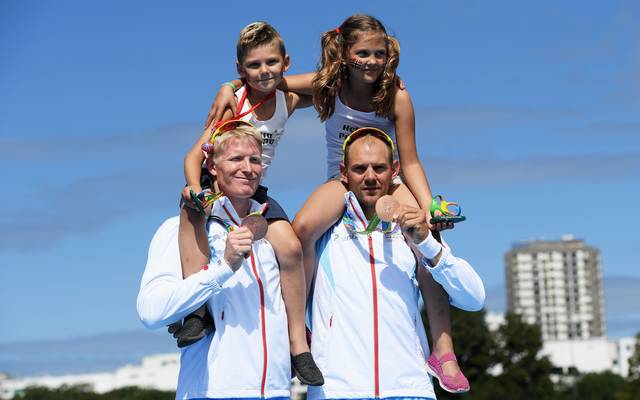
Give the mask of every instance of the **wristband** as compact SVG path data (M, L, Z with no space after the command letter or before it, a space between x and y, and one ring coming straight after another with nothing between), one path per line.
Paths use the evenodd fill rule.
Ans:
M442 250L442 245L435 239L430 232L426 239L425 239L420 243L416 245L418 249L422 254L424 256L428 259L434 259Z
M224 87L225 85L230 87L235 93L238 90L235 85L234 85L232 81L227 81L229 82L224 82L223 85Z

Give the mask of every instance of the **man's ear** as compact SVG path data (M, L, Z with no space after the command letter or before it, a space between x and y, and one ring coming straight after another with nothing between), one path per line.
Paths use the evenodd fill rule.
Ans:
M216 177L216 172L215 165L213 161L213 156L208 156L205 161L206 168L208 169L212 176Z
M244 69L242 65L238 62L236 62L236 67L238 74L241 78L246 78L246 74Z
M347 169L345 165L341 161L340 166L340 181L346 185L348 184L347 173Z
M282 72L284 73L285 72L289 69L290 65L290 58L288 54L286 54L284 58L284 67Z
M400 166L398 160L395 160L394 158L392 165L392 180L396 178L398 175L400 170Z

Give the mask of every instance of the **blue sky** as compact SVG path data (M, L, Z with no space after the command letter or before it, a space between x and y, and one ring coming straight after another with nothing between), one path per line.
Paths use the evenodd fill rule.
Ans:
M416 107L418 148L434 192L459 201L469 220L447 235L448 241L477 268L490 291L504 286L503 255L514 242L535 238L556 239L567 232L602 250L603 275L619 282L640 282L638 229L640 218L634 207L640 200L640 6L635 1L585 2L444 2L426 1L388 2L323 2L317 13L303 12L299 2L283 1L270 4L244 0L235 7L219 2L154 2L14 1L0 2L0 162L2 173L0 225L0 343L142 329L134 305L150 238L163 220L177 213L177 197L182 184L182 157L197 136L219 83L235 76L235 42L240 28L255 20L268 20L282 33L292 60L291 73L312 71L318 60L320 34L357 11L378 16L402 44L400 71ZM323 128L310 109L292 117L267 181L271 192L292 216L315 186L324 180L325 160ZM639 331L638 296L622 298L607 294L607 307L632 323L613 335Z

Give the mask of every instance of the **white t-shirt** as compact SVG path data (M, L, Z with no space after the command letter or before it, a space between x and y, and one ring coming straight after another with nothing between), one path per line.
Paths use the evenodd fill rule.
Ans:
M336 96L335 103L335 111L325 122L327 153L327 178L331 179L335 177L339 174L339 165L343 158L342 149L343 142L347 136L357 129L363 127L374 127L382 130L388 134L393 140L395 148L394 157L398 159L395 128L395 122L387 118L375 115L375 112L362 112L349 108L340 101L339 96Z
M254 125L262 135L263 139L262 158L263 171L262 176L264 180L267 170L275 156L275 150L284 132L284 128L289 116L285 95L284 91L276 90L275 101L276 99L276 105L274 113L270 119L262 121L257 119L253 113L248 114L241 119ZM247 87L243 86L235 92L236 97L240 99ZM240 112L244 112L250 109L252 105L245 101Z

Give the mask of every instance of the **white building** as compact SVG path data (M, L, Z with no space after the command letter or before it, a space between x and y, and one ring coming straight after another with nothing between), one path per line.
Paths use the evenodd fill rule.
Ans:
M166 391L176 391L180 358L180 353L154 355L143 358L141 365L126 365L112 372L55 376L43 376L19 378L12 378L4 374L0 374L0 399L12 399L16 393L30 386L42 386L50 388L57 388L63 385L88 385L95 393L105 393L122 387L133 386L156 389ZM292 398L300 398L306 391L306 387L295 378L292 383Z
M536 323L541 326L543 340L550 341L597 338L606 336L604 312L604 300L599 250L585 245L583 241L568 236L559 241L536 241L514 245L512 249L505 255L505 271L507 287L507 302L508 310L522 315L527 323Z
M612 341L610 342L604 337L590 339L578 340L544 341L541 354L548 356L554 366L562 369L563 373L569 373L573 370L583 373L598 373L608 371L613 371L612 355L610 350Z
M636 341L635 337L626 337L628 338L623 338L610 342L610 352L612 359L612 371L624 377L629 376L629 360L635 351Z
M629 371L629 359L635 351L636 338L632 337L621 338L616 340L609 340L605 337L598 338L566 340L549 340L543 341L543 347L540 353L541 356L548 356L554 366L562 370L562 374L570 374L575 371L582 373L596 373L610 371L627 378ZM486 313L485 321L490 330L495 331L505 322L504 315L499 313ZM495 368L491 373L497 375L502 372L501 368Z
M13 379L8 377L0 378L0 398L9 399L13 397L15 393L29 386L43 386L51 388L57 388L63 385L87 385L98 393L104 393L119 388L130 386L135 386L175 392L179 368L179 353L155 355L143 358L141 365L126 365L113 372L82 374L73 375L28 377Z

